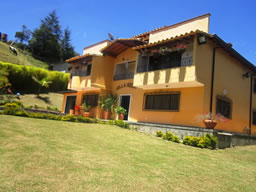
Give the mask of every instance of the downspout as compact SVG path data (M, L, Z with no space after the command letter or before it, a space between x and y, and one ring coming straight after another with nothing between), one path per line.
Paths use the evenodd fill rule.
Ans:
M253 134L251 132L251 127L252 121L251 123L252 119L251 120L252 112L252 93L253 85L252 87L253 83L253 75L250 75L250 99L249 114L249 135Z
M210 100L210 116L212 115L212 111L213 99L213 93L214 81L215 67L215 59L216 51L217 47L214 47L213 52L212 67L211 81L211 85Z

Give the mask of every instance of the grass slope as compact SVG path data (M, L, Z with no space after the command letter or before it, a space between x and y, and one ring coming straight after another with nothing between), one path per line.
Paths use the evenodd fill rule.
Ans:
M221 191L256 191L256 146L239 147L223 150L215 150L201 149L170 142L150 136L112 126L96 124L86 124L34 119L0 115L0 191L124 191Z
M11 52L9 50L9 46L7 43L1 42L0 43L0 61L1 61L18 64L32 66L44 68L47 68L48 66L48 64L39 60L36 59L32 57L30 53L26 52L27 51L22 52L17 49L18 51L18 55L16 56Z
M34 94L25 94L20 96L20 99L24 105L25 106L36 105L42 107L52 106L56 107L60 110L62 109L63 95L64 94L54 93L50 93L46 94L40 94L40 98L36 97L36 95Z

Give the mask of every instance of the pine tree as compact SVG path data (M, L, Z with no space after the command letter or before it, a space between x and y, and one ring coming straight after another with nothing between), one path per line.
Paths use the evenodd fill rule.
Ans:
M75 53L74 48L71 44L70 41L71 41L70 39L71 33L69 29L70 28L66 28L64 31L64 33L63 38L61 43L62 49L62 58L65 62L65 60L74 56L75 56Z
M43 19L45 20L41 20L41 24L39 29L35 29L33 33L32 38L29 42L29 43L31 50L33 56L41 60L48 62L59 62L61 59L61 38L62 34L61 27L59 23L59 19L56 15L56 11L52 11L48 16Z

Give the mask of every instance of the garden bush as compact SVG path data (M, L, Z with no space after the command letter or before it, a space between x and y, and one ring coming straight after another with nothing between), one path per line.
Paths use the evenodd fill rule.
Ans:
M120 127L123 128L129 129L129 124L121 120L110 120L106 122L106 124L111 125L115 125Z
M61 120L62 121L70 121L75 122L77 118L75 117L77 116L71 115L66 115L62 117Z
M200 137L186 136L183 140L183 144L188 145L189 145L202 148L216 149L218 140L217 141L217 137L213 135L207 134L205 135L204 135Z
M156 135L157 137L161 137L161 139L164 135L165 134L161 131L156 131Z
M2 67L6 68L9 74L8 73L8 78L13 90L17 92L24 92L37 93L39 86L36 82L32 80L33 75L39 79L46 78L51 82L49 88L44 88L43 91L50 91L55 92L59 91L66 90L68 84L69 78L69 74L60 72L53 71L49 71L45 69L30 66L26 66L14 64L10 63L0 62L0 67Z
M7 115L15 115L18 111L22 109L23 105L21 102L14 102L16 103L12 102L14 103L6 103L4 106L4 108L3 113Z
M170 132L166 132L165 136L163 133L162 138L166 140L171 141L178 143L180 143L180 138L172 133Z

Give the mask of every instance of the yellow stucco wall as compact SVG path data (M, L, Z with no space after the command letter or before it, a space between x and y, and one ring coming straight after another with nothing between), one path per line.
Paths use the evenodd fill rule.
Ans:
M83 53L83 55L88 54L94 54L101 55L103 54L99 51L102 49L107 46L110 42L111 41L104 41L100 43L98 43L87 48L84 48Z
M182 34L189 33L190 31L194 31L198 30L203 31L207 33L209 32L209 15L204 15L206 16L200 17L182 24L178 25L171 26L162 30L154 32L151 33L149 37L149 43L157 42L157 41L181 35Z
M163 70L152 71L148 72L140 73L135 74L134 79L134 86L144 86L160 84L165 84L183 82L191 82L196 80L195 71L195 66L191 65L193 66L186 66L174 68Z
M123 95L131 95L131 102L129 116L129 121L141 121L146 122L165 123L182 125L197 126L203 126L202 121L199 120L199 115L202 114L203 108L201 101L203 98L203 93L204 89L201 87L186 88L164 89L157 89L145 90L141 88L137 88L126 86L129 83L134 83L133 78L128 80L122 80L112 81L112 92L118 96ZM156 93L163 92L180 92L180 105L179 112L161 111L163 112L157 111L144 110L143 101L144 103L144 94L147 93L152 93L152 92ZM123 62L123 57L129 61L136 60L138 53L129 49L117 56L115 60L115 65ZM195 77L195 66L194 65L190 66L185 66L189 68L185 70L186 71L187 78L192 76L194 81ZM178 79L177 81L179 82L180 78L179 78L180 70L177 68L174 70L177 75L172 77ZM192 75L187 71L192 67ZM169 70L163 70L163 74L164 73ZM159 77L163 78L162 74ZM122 87L124 88L117 88Z
M137 60L137 52L129 49L123 52L115 58L109 56L95 57L93 61L92 73L90 78L92 87L100 87L99 94L103 95L111 92L119 96L123 94L127 95L131 95L131 101L129 117L129 121L137 121L174 124L181 125L205 127L204 126L199 116L209 112L211 84L211 78L213 51L215 44L209 39L207 44L197 45L197 38L195 37L193 45L193 64L189 66L164 70L136 74L134 79L113 81L113 76L116 64ZM232 118L224 122L219 122L215 129L244 133L249 126L249 117L250 79L241 77L243 74L249 71L245 66L225 52L221 47L216 50L215 69L215 76L213 102L213 113L216 113L216 96L225 96L232 100ZM180 104L178 112L164 111L156 111L144 110L144 93L158 93L161 92L180 92ZM94 91L89 89L86 91L78 91L76 104L80 106L81 102L82 94ZM183 87L184 81L193 82L197 82L196 86L191 85ZM256 93L253 96L253 105L252 110L256 110ZM94 115L101 118L101 112L98 108ZM167 83L173 86L163 87L150 85L164 85ZM252 125L252 133L256 135L256 126ZM138 86L137 88L126 86L128 83ZM62 105L64 111L65 98ZM68 94L64 94L64 99ZM144 80L147 75L147 81Z
M94 56L93 58L92 65L91 78L91 82L92 86L97 87L101 87L106 89L111 90L114 66L114 58L109 56Z
M249 118L250 78L244 78L242 75L250 70L237 60L229 55L228 53L221 48L217 48L215 58L215 72L214 81L213 104L213 113L216 113L216 100L217 96L228 97L232 102L232 118L230 119L227 118L225 122L218 122L216 129L234 131L234 132L247 133L249 126ZM209 112L210 104L211 80L212 65L213 55L213 49L215 45L212 41L208 41L208 43L203 45L197 45L196 68L196 75L198 81L204 84L203 111L205 113ZM254 94L253 105L253 109L256 109L255 100L255 96ZM252 125L252 131L255 135L256 131L256 127Z

